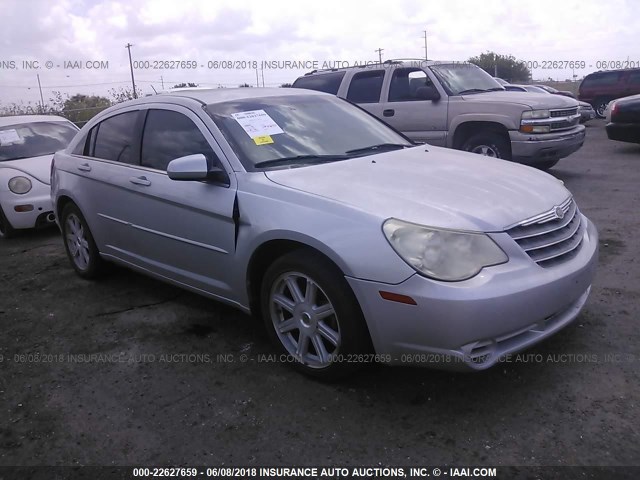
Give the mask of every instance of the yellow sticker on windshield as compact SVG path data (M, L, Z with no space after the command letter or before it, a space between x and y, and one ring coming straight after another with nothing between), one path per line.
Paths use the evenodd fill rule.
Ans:
M273 144L274 142L271 136L269 135L264 135L262 136L254 137L253 139L256 145L258 145Z

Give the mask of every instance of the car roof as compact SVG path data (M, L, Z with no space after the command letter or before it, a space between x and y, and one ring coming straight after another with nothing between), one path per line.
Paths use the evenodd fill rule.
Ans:
M49 115L17 115L13 116L0 116L0 127L11 125L24 124L39 122L69 122L69 120L65 118L59 116Z
M246 88L213 88L209 89L197 88L161 93L156 96L144 97L145 102L140 103L147 103L157 101L163 97L178 97L194 99L208 105L218 103L236 100L254 99L258 98L284 96L316 95L333 96L327 93L309 90L304 90L292 88Z
M303 76L320 75L335 72L339 72L357 69L369 69L392 68L407 68L422 67L420 68L442 65L460 65L464 64L468 65L470 62L453 61L449 60L443 61L437 60L428 60L416 58L417 59L408 59L388 60L382 63L376 62L370 62L359 65L337 68L331 68L314 70L303 75Z

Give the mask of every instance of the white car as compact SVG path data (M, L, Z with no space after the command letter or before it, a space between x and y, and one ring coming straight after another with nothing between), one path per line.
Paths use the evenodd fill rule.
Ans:
M28 115L18 116L0 117L0 239L10 237L19 229L26 229L54 224L55 220L50 197L50 176L51 160L55 152L65 148L78 131L77 127L66 119L58 116Z

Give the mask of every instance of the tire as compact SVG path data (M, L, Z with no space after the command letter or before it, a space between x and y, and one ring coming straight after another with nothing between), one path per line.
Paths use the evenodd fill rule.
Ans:
M470 136L462 145L461 150L467 151L472 153L476 153L487 156L507 160L511 160L511 153L509 141L499 134L491 132L482 132Z
M277 259L267 270L262 281L260 299L262 317L269 336L282 352L295 360L291 364L302 373L324 380L336 380L350 374L365 363L354 363L344 360L350 355L371 352L370 339L363 316L355 296L341 271L334 265L315 252L303 248L289 253Z
M72 266L78 275L86 279L90 279L97 278L103 272L104 264L85 219L77 206L73 203L69 203L64 207L61 217L62 236L66 252Z
M540 162L535 163L535 167L541 170L545 170L545 171L551 168L556 165L559 161L559 159L554 159L556 160L547 160Z
M610 101L611 100L603 99L598 99L598 100L594 102L593 107L595 111L597 119L598 118L605 118L605 111L607 106Z
M12 226L8 219L6 217L0 205L0 239L8 239L14 237L16 233L16 231Z

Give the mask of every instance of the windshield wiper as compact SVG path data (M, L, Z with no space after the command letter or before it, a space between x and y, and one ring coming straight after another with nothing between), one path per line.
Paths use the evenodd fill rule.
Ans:
M380 150L391 150L402 149L410 147L411 145L404 144L389 143L385 143L349 150L345 154L354 154L367 152L372 151L374 152Z
M287 165L302 163L309 163L313 164L330 162L348 159L351 157L344 155L321 155L310 154L308 155L300 155L289 157L280 158L268 160L256 163L254 166L257 168L261 168L270 166Z
M458 92L458 95L461 95L475 93L481 93L486 92L489 90L482 89L472 88L474 89L469 89Z

